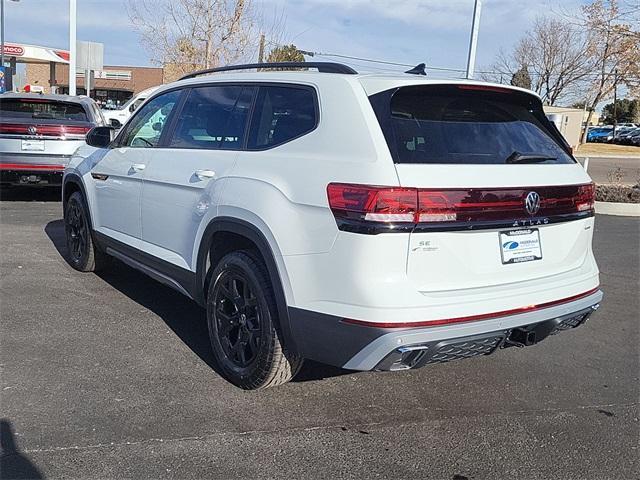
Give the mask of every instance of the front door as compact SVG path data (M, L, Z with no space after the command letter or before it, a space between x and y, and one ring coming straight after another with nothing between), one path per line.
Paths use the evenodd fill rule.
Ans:
M96 205L94 228L98 231L118 240L133 246L138 246L142 231L141 227L140 208L142 181L151 158L151 152L158 144L170 114L180 95L176 90L156 97L139 110L116 139L115 144L90 171L95 183Z

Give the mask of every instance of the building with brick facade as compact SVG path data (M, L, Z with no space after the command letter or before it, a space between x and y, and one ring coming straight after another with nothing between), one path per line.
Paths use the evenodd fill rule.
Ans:
M103 70L94 72L94 77L91 82L91 89L90 96L102 104L123 104L132 96L150 87L161 85L164 81L163 68L151 67L116 66L105 66ZM68 93L69 71L68 65L59 63L55 65L55 74L51 76L50 65L44 64L31 63L26 65L26 82L31 85L42 85L47 93ZM84 74L77 73L77 95L86 95ZM54 80L50 86L50 78Z

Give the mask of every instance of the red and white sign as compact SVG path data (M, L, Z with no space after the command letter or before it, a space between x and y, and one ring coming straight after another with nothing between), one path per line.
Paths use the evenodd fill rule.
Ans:
M54 49L46 47L26 44L9 44L4 45L4 55L10 57L18 57L18 62L31 63L45 63L49 62L60 63L69 63L69 52L66 50Z
M6 44L4 46L4 55L9 56L23 56L25 51L23 47L18 45L14 45Z

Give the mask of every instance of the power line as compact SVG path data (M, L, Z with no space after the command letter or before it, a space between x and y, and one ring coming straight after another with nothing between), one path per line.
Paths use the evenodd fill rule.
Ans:
M394 62L355 56L340 54L321 52L308 51L299 49L300 52L308 56L316 56L341 58L363 62L402 67L412 67L416 65L411 64ZM467 70L447 67L431 66L427 65L425 69L429 70L464 74ZM476 73L488 75L500 75L511 76L516 72L493 70L478 70ZM606 77L615 77L615 73L612 72L608 73L591 72L583 74L586 77L598 78L604 75ZM530 76L536 76L540 77L545 75L535 72L530 72ZM626 78L635 80L640 78L640 76L631 75L633 76L626 76Z

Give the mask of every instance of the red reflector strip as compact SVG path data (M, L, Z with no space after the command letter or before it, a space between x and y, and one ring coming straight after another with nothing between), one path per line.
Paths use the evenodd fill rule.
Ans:
M92 128L88 126L58 125L41 125L19 124L2 123L0 126L0 134L14 134L36 136L54 136L77 135L86 135ZM29 127L35 127L35 133L29 133Z
M54 164L40 164L6 163L0 163L0 170L7 171L63 171L65 167L64 165Z
M580 299L596 293L599 289L599 286L586 292L576 295L558 300L535 305L531 305L503 311L462 317L412 322L402 322L398 323L390 322L375 322L351 319L343 319L344 323L363 326L381 328L409 328L437 326L467 322L477 321L502 317L522 313L539 310L559 305Z

